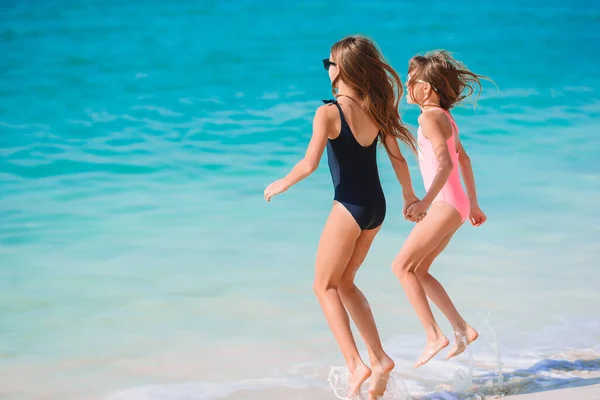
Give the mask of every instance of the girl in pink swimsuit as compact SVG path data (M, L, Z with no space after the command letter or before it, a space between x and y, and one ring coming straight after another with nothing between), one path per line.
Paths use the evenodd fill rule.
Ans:
M424 350L415 363L415 368L425 364L441 350L449 345L449 341L444 335L435 320L428 302L427 297L443 312L452 325L456 342L447 355L446 360L463 352L467 346L477 338L478 334L459 314L443 287L429 272L432 263L448 244L454 234L468 217L473 226L478 226L486 221L486 216L478 206L473 172L469 158L460 142L458 128L449 111L472 93L475 87L481 88L480 76L471 72L446 51L436 51L424 55L412 57L409 64L409 74L406 82L408 103L419 105L422 112L419 118L418 140L420 168L427 193L422 200L414 203L405 210L405 219L422 220L416 224L393 263L393 270L399 279L427 334L427 342ZM461 183L459 168L465 184L466 194Z

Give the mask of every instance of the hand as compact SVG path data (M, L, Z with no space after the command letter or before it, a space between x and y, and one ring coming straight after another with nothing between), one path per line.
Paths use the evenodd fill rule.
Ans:
M418 219L410 218L407 214L408 207L415 203L419 201L419 198L414 195L403 198L404 199L404 203L402 211L402 213L405 219L414 222L418 222L422 219Z
M429 205L421 200L414 203L410 205L406 211L406 215L411 221L418 222L422 220L426 216Z
M483 211L482 211L478 205L473 205L470 212L469 219L472 225L475 226L479 226L484 223L487 219L487 217Z
M275 196L286 191L289 188L284 184L283 180L280 179L268 185L266 189L264 191L264 197L267 202L270 202L270 199Z

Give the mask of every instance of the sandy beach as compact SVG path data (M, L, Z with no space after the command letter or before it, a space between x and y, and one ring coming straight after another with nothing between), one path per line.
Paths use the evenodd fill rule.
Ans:
M578 400L593 400L600 399L600 382L592 385L554 390L511 396L506 397L507 399L516 400L565 400L569 399Z
M600 381L594 380L598 383L583 386L514 395L507 396L463 397L459 397L460 399L483 400L495 400L499 399L522 400L595 400L600 399ZM262 400L266 399L289 400L328 400L336 398L330 390L324 388L296 389L291 388L287 389L276 389L265 391L241 391L225 398L228 400ZM413 397L412 400L454 400L458 398L446 393L430 394L425 397ZM384 400L392 400L392 398L385 396ZM401 400L394 398L393 400Z
M498 399L525 400L595 400L600 399L600 384L593 385L531 393L508 396L472 397L470 399L494 400ZM335 396L330 392L324 389L272 389L274 390L257 392L251 391L241 391L224 399L231 400L262 400L267 399L290 400L326 400L335 399ZM450 397L446 394L433 394L426 397L413 397L413 400L428 400L457 399L454 397Z

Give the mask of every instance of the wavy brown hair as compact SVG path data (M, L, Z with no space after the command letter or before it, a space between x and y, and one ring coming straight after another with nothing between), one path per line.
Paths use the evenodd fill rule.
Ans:
M380 140L390 135L400 140L416 154L417 144L416 139L402 122L398 109L403 90L401 81L395 70L389 65L376 45L373 41L365 37L353 35L344 38L333 45L331 49L331 53L337 64L339 73L332 83L332 91L335 97L337 81L341 80L352 90L359 95L365 110L376 124L380 132ZM386 148L385 140L381 140Z
M477 96L474 101L475 105L482 91L481 80L483 79L491 81L488 77L471 72L464 64L454 58L451 53L445 50L435 50L422 55L414 56L409 62L408 74L410 75L409 85L408 89L413 99L415 98L411 82L422 81L429 83L440 98L440 106L448 111L470 96L477 90Z

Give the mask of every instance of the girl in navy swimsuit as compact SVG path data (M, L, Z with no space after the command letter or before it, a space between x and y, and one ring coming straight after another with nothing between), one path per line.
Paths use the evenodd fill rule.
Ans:
M362 383L371 376L369 399L376 399L383 395L389 375L394 366L392 359L384 352L369 305L361 291L355 285L354 278L384 220L386 209L386 203L380 182L376 158L377 143L382 142L392 163L396 175L403 188L404 210L418 200L414 194L406 161L400 151L397 139L405 143L412 151L416 151L416 139L401 122L398 107L402 92L400 79L371 40L351 35L332 45L329 59L322 60L332 82L332 91L337 100L329 100L316 111L313 123L313 134L304 157L283 179L274 182L265 189L264 197L268 201L308 176L317 169L323 152L327 148L329 166L335 191L333 207L323 230L317 252L314 289L333 334L341 349L349 371L348 399L359 395ZM349 324L348 312L369 348L370 368L365 364L359 354Z

